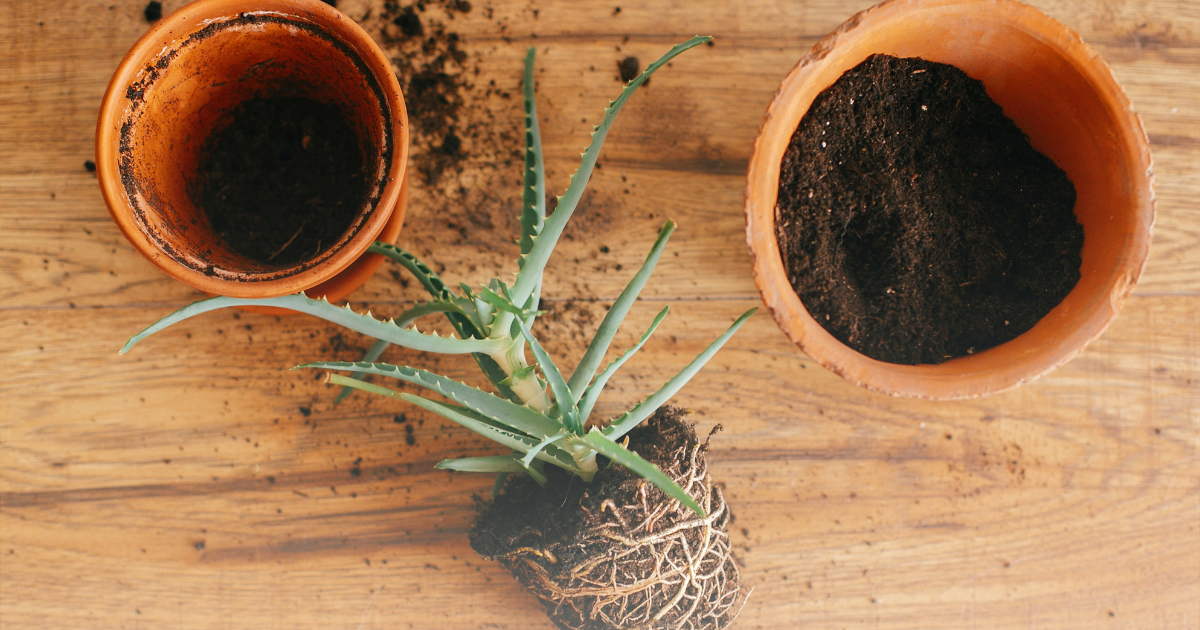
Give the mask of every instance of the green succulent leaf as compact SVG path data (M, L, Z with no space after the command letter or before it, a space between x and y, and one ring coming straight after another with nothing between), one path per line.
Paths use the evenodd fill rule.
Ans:
M697 502L689 495L678 484L655 465L610 439L594 428L584 436L577 439L600 454L625 467L657 486L669 496L677 500L700 516L705 517L705 512Z
M540 485L544 486L547 480L544 474L534 468L525 466L519 457L512 455L499 455L495 456L469 457L464 458L443 460L434 466L439 469L466 472L495 473L527 473L536 480Z
M382 255L402 265L417 278L431 295L437 300L455 300L455 295L436 273L412 254L394 245L377 240L367 251ZM479 308L479 302L475 302L467 287L466 297L476 304L479 318L476 322L453 313L447 313L447 317L461 338L487 338L492 319L491 313L484 308ZM509 388L501 383L507 376L497 363L485 353L475 353L473 357L485 375L504 397L519 403L519 397Z
M572 176L568 188L559 199L556 209L546 220L541 231L533 240L533 244L528 254L524 256L512 291L513 303L523 304L541 281L545 266L563 231L580 200L594 168L604 141L617 115L632 95L654 72L685 51L709 41L711 37L694 37L685 43L672 47L665 55L649 65L643 73L628 83L617 98L606 108L602 122L593 130L591 142L583 154L579 168Z
M530 366L515 370L505 381L505 383L511 385L513 381L528 377L536 371L536 366Z
M171 325L197 315L222 308L249 305L279 307L313 315L363 334L416 350L448 354L487 353L499 350L502 346L494 339L462 339L421 333L414 330L402 328L389 321L379 321L369 314L358 314L348 307L337 307L324 300L312 300L301 294L261 299L243 299L224 297L216 297L194 303L170 314L131 338L119 353L124 354L141 340Z
M684 386L713 356L757 309L752 308L739 317L728 329L702 352L688 365L648 398L631 409L613 422L602 432L611 439L618 439L650 416Z
M479 299L495 310L510 313L519 317L524 321L531 321L538 313L533 312L515 305L507 295L507 287L501 285L502 292L498 293L490 288L486 287L482 287L479 293Z
M554 443L568 437L569 434L565 432L559 432L544 439L527 452L522 460L522 465L529 466L536 456L544 449Z
M425 315L439 312L446 313L463 313L458 301L462 298L455 298L455 303L438 301L419 304L403 312L394 321L397 326L404 328L410 325L417 319ZM376 340L364 355L362 362L375 362L391 344L384 340ZM335 407L353 392L354 388L344 387L334 402ZM365 376L357 373L353 378L361 380Z
M454 296L448 285L446 285L434 271L422 262L414 255L395 245L381 241L376 241L368 248L368 252L384 256L402 265L417 279L433 298L440 300L447 300Z
M384 340L376 340L368 349L363 357L362 362L374 363L391 344ZM335 406L339 404L355 391L353 387L344 386L334 402ZM357 373L350 377L359 380L363 380L366 374Z
M609 309L587 349L572 375L568 384L575 397L575 402L579 403L583 393L594 376L620 325L652 273L669 238L677 225L669 219L664 225L639 271L630 281Z
M566 430L577 435L582 435L583 429L571 391L561 373L548 354L532 334L526 324L518 318L516 322L519 326L549 384Z
M427 388L506 427L539 439L554 435L562 429L559 423L529 408L446 377L425 370L380 363L315 362L296 367L346 371L391 377ZM331 382L348 385L345 381L359 382L341 375L332 375ZM390 393L383 394L396 398L400 395L387 388L381 388Z
M546 214L546 204L544 162L535 95L534 67L536 51L534 47L530 47L526 54L523 82L523 100L525 115L525 151L523 193L522 197L523 203L521 219L522 233L520 244L522 257L518 261L519 268L524 266L524 256L532 250L533 238L541 231ZM528 310L536 312L539 305L542 283L540 278L532 293ZM532 317L525 320L528 325L532 326Z
M442 416L514 450L524 453L538 445L539 440L484 422L464 408L405 393L398 393L399 398ZM561 449L555 449L550 444L536 455L538 459L574 472L579 472L572 459Z
M521 254L528 254L533 244L533 237L540 232L546 211L544 165L535 96L534 71L536 51L535 47L530 47L526 53L523 80L523 96L525 132L525 151L521 223L522 231L520 243Z
M600 394L610 378L621 366L641 348L655 331L669 311L669 306L663 308L655 318L635 346L628 350L608 365L605 369L588 388L581 400L579 411L581 422L586 423L595 404Z
M509 474L510 473L502 472L497 475L493 484L492 493L493 499L499 496L503 488Z

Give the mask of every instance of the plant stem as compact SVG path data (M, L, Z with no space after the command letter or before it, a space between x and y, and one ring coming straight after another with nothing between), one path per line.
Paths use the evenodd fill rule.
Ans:
M595 450L588 449L583 453L572 453L573 456L578 455L582 456L574 458L580 471L578 475L584 482L591 482L598 470L596 459L597 454Z
M531 371L526 374L513 376L529 367L524 352L525 347L524 338L516 339L508 337L509 344L502 351L489 355L511 379L509 386L520 399L523 404L541 413L546 413L551 407L545 387L535 373Z

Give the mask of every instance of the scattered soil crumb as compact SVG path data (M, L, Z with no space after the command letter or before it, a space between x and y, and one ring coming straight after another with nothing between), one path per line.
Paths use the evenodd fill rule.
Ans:
M158 21L162 16L162 3L156 0L151 0L146 6L143 13L146 21L152 23Z
M640 63L638 58L634 56L627 56L617 64L621 81L627 83L637 77L640 72Z
M498 70L493 63L484 64L484 56L494 54L496 47L483 44L468 47L454 26L470 18L472 31L484 30L483 36L507 38L507 18L495 18L488 7L476 11L466 0L385 0L381 10L363 17L361 24L375 35L391 62L405 97L410 121L409 208L422 210L410 213L409 247L423 241L434 241L433 248L467 242L514 257L508 245L520 229L512 209L520 204L519 172L523 161L523 116L520 93L520 66ZM443 226L453 224L449 236Z

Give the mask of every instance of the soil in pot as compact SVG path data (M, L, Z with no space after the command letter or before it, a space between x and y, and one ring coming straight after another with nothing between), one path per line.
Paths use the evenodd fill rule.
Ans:
M213 230L234 250L248 258L264 263L286 265L312 258L336 243L351 225L366 198L368 184L358 140L338 108L302 97L276 97L246 101L232 116L232 122L212 135L206 146L193 198L204 211Z
M900 364L938 363L1005 343L1030 329L1069 293L1079 279L1083 230L1074 216L1075 188L1063 171L1031 146L1027 137L987 95L983 85L953 66L876 54L846 73L816 98L794 133L781 165L775 232L790 282L812 317L842 343L873 359Z
M512 476L496 500L482 505L470 538L471 546L483 556L501 561L520 583L540 599L552 620L561 628L596 630L618 628L724 628L734 620L741 597L739 575L726 528L731 518L720 488L714 487L707 473L707 442L699 443L692 424L683 421L685 411L668 405L628 434L630 448L665 471L705 508L709 516L704 520L651 484L621 466L602 463L593 483L585 483L555 467L545 467L549 481L544 489L526 475Z

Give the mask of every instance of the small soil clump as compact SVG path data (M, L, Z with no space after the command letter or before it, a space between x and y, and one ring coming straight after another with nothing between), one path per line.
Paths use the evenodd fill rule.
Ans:
M627 83L637 77L640 73L640 63L638 58L633 56L628 56L617 63L620 78L622 82Z
M592 483L585 483L552 465L545 468L549 481L544 489L526 475L511 476L503 492L493 502L480 505L480 514L469 536L472 548L485 557L500 560L518 581L542 601L551 619L561 628L595 630L614 628L724 628L735 619L741 597L738 567L732 555L727 526L731 518L720 488L714 487L707 473L707 443L699 443L693 425L684 421L684 410L665 406L629 434L629 448L667 473L705 508L709 516L703 519L624 467L603 462Z
M334 107L301 97L279 97L246 101L232 116L232 123L212 135L207 144L193 200L204 209L211 226L233 250L256 261L283 266L310 259L337 242L353 222L366 197L367 185L359 142L339 110Z
M782 160L775 231L791 284L812 316L839 341L874 359L901 364L938 363L1002 344L1029 330L1070 292L1080 278L1083 231L1074 214L1075 188L1062 170L1031 146L1026 136L986 94L983 84L951 65L876 55L846 73L818 97L800 123Z
M162 16L162 3L156 0L154 0L149 2L144 9L144 17L146 21L152 23L158 21Z

